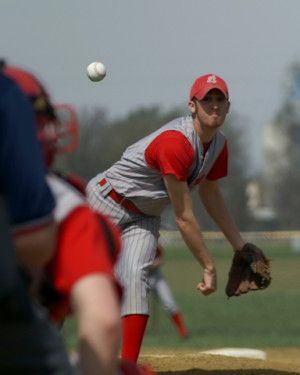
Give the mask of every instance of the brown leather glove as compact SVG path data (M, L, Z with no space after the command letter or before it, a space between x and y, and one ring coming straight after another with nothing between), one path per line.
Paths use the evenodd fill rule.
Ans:
M235 253L229 273L228 280L225 292L228 297L237 296L256 290L261 290L266 288L271 284L270 263L269 259L267 259L262 250L252 243L246 243L243 248Z

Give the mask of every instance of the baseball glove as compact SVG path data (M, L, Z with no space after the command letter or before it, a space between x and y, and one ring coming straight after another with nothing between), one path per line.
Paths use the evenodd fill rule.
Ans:
M228 297L237 296L256 290L261 290L266 288L271 284L270 264L269 259L267 259L262 250L252 243L246 243L241 250L236 252L233 258L229 274L225 292Z

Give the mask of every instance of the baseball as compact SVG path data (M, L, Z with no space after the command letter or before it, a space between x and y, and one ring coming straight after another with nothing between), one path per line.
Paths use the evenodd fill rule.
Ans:
M104 79L106 75L106 69L103 63L95 61L97 62L95 62L90 63L87 67L87 74L90 80L94 82L96 82L100 81Z

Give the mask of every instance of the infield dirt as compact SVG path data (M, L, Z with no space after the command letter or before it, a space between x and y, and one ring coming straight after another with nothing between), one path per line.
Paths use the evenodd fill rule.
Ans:
M202 354L198 350L184 350L146 349L141 351L138 363L146 365L153 369L157 374L192 375L239 375L281 375L300 374L300 348L293 348L275 349L262 349L266 354L266 359L257 359L225 356L221 355Z

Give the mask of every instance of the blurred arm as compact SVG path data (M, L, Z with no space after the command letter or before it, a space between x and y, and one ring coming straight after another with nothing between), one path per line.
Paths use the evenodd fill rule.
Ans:
M71 292L71 303L78 322L78 331L79 341L80 359L82 370L85 375L115 375L117 367L120 335L120 305L118 296L113 281L103 274L94 274L82 278L75 284Z

